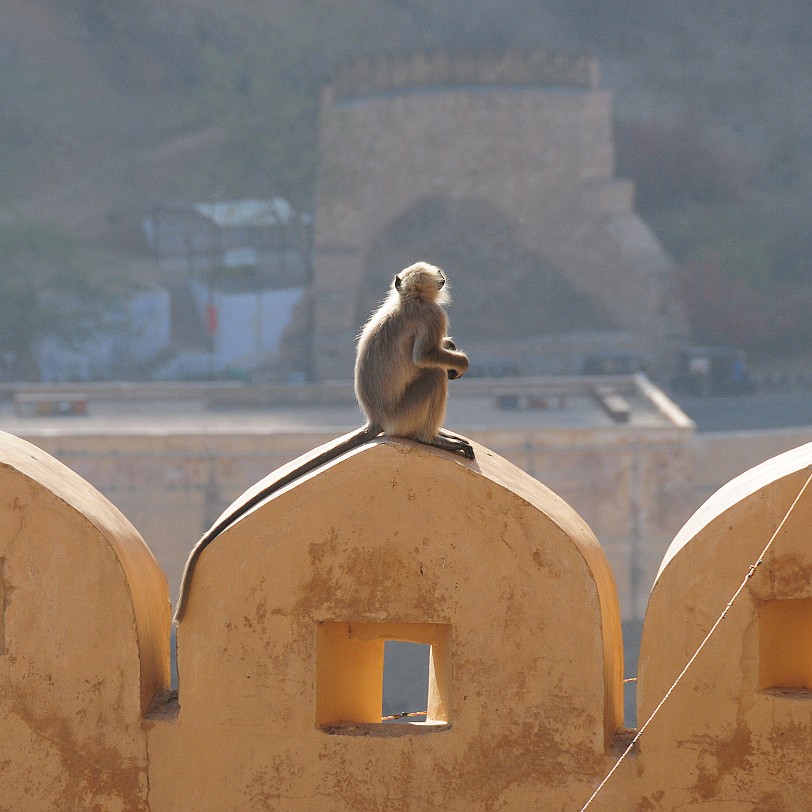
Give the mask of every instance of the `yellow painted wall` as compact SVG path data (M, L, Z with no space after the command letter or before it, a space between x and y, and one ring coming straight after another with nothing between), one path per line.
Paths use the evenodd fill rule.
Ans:
M160 808L175 809L186 800L192 808L252 808L260 792L270 803L295 798L300 809L398 808L409 796L417 808L480 809L508 801L515 809L567 799L572 805L606 766L605 743L619 725L622 651L619 616L611 573L596 539L571 509L540 484L480 447L475 464L416 445L379 441L280 493L213 542L201 556L191 584L188 608L178 629L179 715L172 740L164 736L149 749L176 766L151 787ZM401 725L398 737L390 727L356 728L381 713L380 699L363 676L375 668L359 658L381 656L372 645L327 654L348 659L333 668L356 669L356 701L345 705L357 717L343 720L330 713L341 703L323 693L352 688L353 680L329 680L319 671L320 645L336 643L319 628L332 623L450 625L451 659L447 730ZM232 738L219 735L226 728L245 742L237 759ZM318 721L357 723L321 728Z
M812 808L812 691L799 685L798 672L808 673L811 635L809 600L812 596L812 489L810 485L776 537L771 548L692 667L642 739L640 761L648 765L641 782L641 795L664 809L695 808L738 810L804 810ZM739 476L714 494L681 530L670 547L651 595L643 629L638 680L638 718L646 718L663 696L754 565L812 471L812 443L780 455ZM779 662L775 654L784 651L789 653Z
M619 756L624 737L621 725L622 640L614 579L600 545L585 522L553 492L480 445L474 462L408 442L380 441L357 450L277 493L212 542L199 559L178 633L179 696L167 696L169 609L166 581L145 544L119 512L77 475L29 444L0 433L0 809L285 810L579 810ZM812 808L812 701L809 693L812 603L811 486L710 641L589 810L803 810ZM806 480L812 460L811 444L769 461L726 485L679 532L664 560L646 612L638 686L639 719L647 719L730 599ZM424 642L432 647L428 723L378 724L382 640Z
M646 596L669 542L696 506L693 431L678 428L633 426L594 428L576 428L483 430L469 433L472 438L541 481L571 504L597 534L614 570L624 620L642 618ZM189 548L227 506L247 488L273 470L335 437L335 433L317 432L239 431L239 427L228 431L178 432L50 433L46 431L25 437L86 478L125 513L143 536L167 575L174 600Z
M0 654L0 808L11 810L148 809L148 758L144 719L154 699L169 688L169 607L166 579L145 544L127 520L86 482L39 449L0 432L0 565L2 569L3 618Z

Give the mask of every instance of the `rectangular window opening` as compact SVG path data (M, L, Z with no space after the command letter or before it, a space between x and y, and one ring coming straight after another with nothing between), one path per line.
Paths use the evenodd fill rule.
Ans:
M327 732L370 735L402 735L410 733L433 732L450 726L450 628L447 624L324 622L317 625L316 724Z
M410 723L423 722L427 719L431 646L424 644L393 640L386 640L384 646L384 665L381 715L383 723Z
M767 691L812 694L812 599L765 600L759 607L759 689Z

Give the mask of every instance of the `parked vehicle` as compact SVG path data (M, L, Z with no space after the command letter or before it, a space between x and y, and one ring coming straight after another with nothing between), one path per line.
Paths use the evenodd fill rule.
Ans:
M745 353L737 348L720 346L692 347L682 352L676 372L671 382L672 389L678 392L700 396L707 396L721 394L741 394L753 391L754 387L748 373Z

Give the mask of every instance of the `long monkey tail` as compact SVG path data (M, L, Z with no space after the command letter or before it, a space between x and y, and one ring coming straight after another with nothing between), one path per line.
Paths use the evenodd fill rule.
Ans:
M225 530L254 507L280 489L331 460L375 438L381 433L381 429L369 423L364 426L339 438L326 450L317 453L313 451L282 467L250 488L218 518L214 524L200 539L192 550L187 560L182 577L178 601L174 617L174 622L180 622L185 611L191 580L197 562L205 547Z

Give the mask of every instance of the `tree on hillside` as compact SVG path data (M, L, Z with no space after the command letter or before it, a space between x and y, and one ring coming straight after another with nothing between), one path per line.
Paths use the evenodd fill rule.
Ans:
M255 194L286 196L299 208L307 210L312 204L317 143L317 81L313 78L303 53L284 43L264 42L233 50L222 43L204 46L202 57L202 68L192 90L192 100L187 110L191 119L222 127L227 134L230 158L215 168L211 183L218 192L227 196L249 189Z
M30 359L36 341L47 334L56 334L68 339L78 337L83 325L96 312L102 296L88 270L79 259L74 241L55 226L26 222L0 225L0 353L19 359Z

